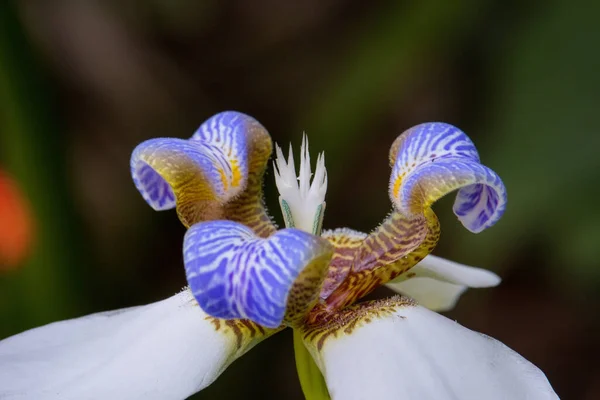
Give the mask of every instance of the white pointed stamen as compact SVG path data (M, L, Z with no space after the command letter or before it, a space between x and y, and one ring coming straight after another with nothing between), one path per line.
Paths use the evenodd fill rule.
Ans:
M323 205L327 188L327 175L323 152L318 157L314 177L311 182L312 174L307 136L305 134L302 141L299 174L296 174L291 144L287 162L280 147L276 144L276 158L274 165L276 183L281 199L285 201L289 207L293 219L294 227L310 232L314 230L315 219L318 215L319 207Z

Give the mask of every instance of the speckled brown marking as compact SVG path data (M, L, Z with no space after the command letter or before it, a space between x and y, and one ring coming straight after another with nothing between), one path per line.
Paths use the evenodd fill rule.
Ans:
M243 319L233 319L229 320L217 318L207 315L206 320L210 321L216 331L221 331L227 334L231 334L235 337L237 350L242 350L250 343L261 340L283 329L283 327L275 329L267 329L249 320Z
M337 338L340 334L351 335L356 329L377 319L393 315L397 311L398 307L413 306L417 304L411 299L400 295L385 299L372 301L356 304L330 314L322 316L322 319L314 323L305 325L301 330L304 341L314 346L320 351L327 340L332 337Z
M336 230L324 232L322 236L330 242L333 247L334 251L325 280L321 289L320 298L325 299L337 288L346 277L351 269L357 249L360 247L367 235L361 232L355 231L348 229L336 229Z
M435 213L428 207L422 217L409 219L396 212L383 224L392 224L393 228L400 235L390 239L393 247L387 247L386 242L381 240L380 236L385 235L388 230L380 227L366 239L356 253L352 268L344 280L331 294L310 313L308 319L313 322L319 319L323 313L327 314L352 304L370 292L377 287L390 281L414 266L434 249L439 239L440 229L438 220Z
M216 331L220 330L221 326L221 321L223 321L223 320L213 317L209 317L211 316L205 318L210 321L213 325L214 326Z
M323 244L325 245L327 250L320 257L316 258L304 268L295 280L288 295L284 323L289 326L297 326L303 323L307 315L317 302L319 298L320 289L326 274L333 253L333 249L328 242L323 240Z
M242 347L242 343L244 336L242 333L242 328L241 330L240 325L244 326L245 328L245 325L240 324L238 321L234 320L225 320L225 325L230 329L231 329L234 334L236 338L236 345L237 349ZM248 330L249 335L250 337L254 337L255 332L253 329L252 331Z

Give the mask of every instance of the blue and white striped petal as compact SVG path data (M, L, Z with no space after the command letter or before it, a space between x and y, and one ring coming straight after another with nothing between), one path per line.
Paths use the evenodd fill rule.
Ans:
M263 220L262 195L260 187L262 177L272 146L270 137L264 127L253 118L238 112L229 111L217 114L203 123L189 140L169 138L160 138L148 140L137 146L132 155L130 164L132 176L136 187L150 206L156 210L166 210L176 207L180 218L187 227L196 222L220 218L239 219L223 210L224 205L242 197L242 203L236 205L237 213L250 209L257 211L249 218L248 225L261 225L255 221ZM246 196L241 196L249 186L253 186ZM273 229L265 229L270 233Z
M411 128L398 137L392 146L390 153L390 160L393 166L390 182L390 196L399 212L409 215L418 215L440 198L454 190L459 189L454 205L453 210L461 222L468 230L477 233L495 224L504 212L507 200L505 187L498 175L493 171L480 163L479 156L473 143L462 131L451 125L443 123L425 123Z
M265 327L275 328L283 324L292 325L301 320L316 302L333 251L327 240L296 229L283 229L266 239L257 237L252 230L245 226L231 221L212 221L195 224L187 232L184 241L184 261L187 279L191 290L200 306L207 314L224 319L249 319Z

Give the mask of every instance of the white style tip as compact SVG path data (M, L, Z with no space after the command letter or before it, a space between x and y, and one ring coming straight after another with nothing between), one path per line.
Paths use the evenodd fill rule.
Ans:
M307 231L312 232L317 215L319 211L319 206L323 205L327 188L327 174L325 166L324 153L318 155L314 177L311 168L307 137L304 133L301 148L299 175L296 174L292 145L290 145L288 160L286 160L280 147L276 144L276 159L274 163L275 179L281 199L285 201L289 207L293 221L293 227Z

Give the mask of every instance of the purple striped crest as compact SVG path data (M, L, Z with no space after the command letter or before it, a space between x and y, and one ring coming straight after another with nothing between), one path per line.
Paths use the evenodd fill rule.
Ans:
M160 138L148 140L137 146L133 151L130 164L132 177L136 187L146 202L155 210L166 210L176 207L181 220L187 227L198 221L223 217L222 206L243 193L248 185L251 152L259 139L268 142L264 147L270 151L270 138L264 127L252 118L242 113L229 111L220 113L212 117L202 124L190 139ZM256 132L261 132L261 139L256 138Z
M184 261L187 279L191 290L202 309L207 313L215 317L227 319L242 318L251 320L266 327L275 328L282 324L288 308L298 309L305 305L297 304L289 305L290 300L296 298L291 293L293 288L308 288L300 280L308 278L305 269L314 269L314 273L310 274L310 290L315 291L310 298L316 301L331 255L331 248L327 240L296 229L283 229L266 239L258 238L252 230L245 226L231 221L211 221L196 224L189 229L184 240Z
M414 127L406 131L394 142L390 154L390 159L393 166L390 182L390 196L399 212L409 215L417 215L447 193L459 189L453 208L454 212L463 225L472 232L479 232L491 226L499 220L505 210L506 202L506 190L499 176L493 171L480 163L479 156L473 143L462 131L451 125L443 123L425 123Z

